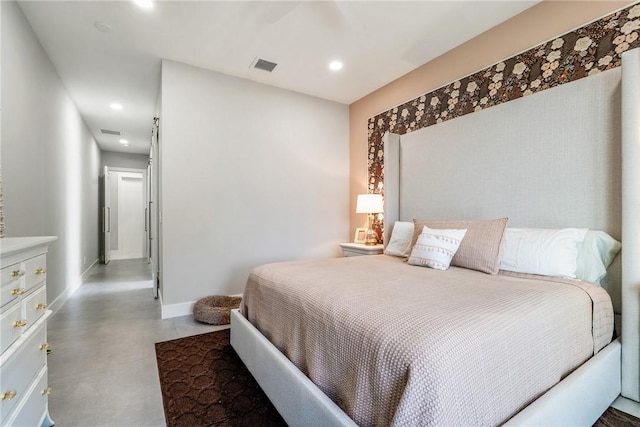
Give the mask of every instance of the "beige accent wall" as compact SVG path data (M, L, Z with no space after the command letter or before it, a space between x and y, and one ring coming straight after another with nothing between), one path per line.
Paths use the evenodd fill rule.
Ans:
M546 0L433 60L351 104L349 108L350 120L350 235L351 240L355 227L366 227L367 220L366 215L354 213L357 194L367 193L367 122L368 118L497 62L510 57L555 37L561 35L633 3L633 1L556 1Z

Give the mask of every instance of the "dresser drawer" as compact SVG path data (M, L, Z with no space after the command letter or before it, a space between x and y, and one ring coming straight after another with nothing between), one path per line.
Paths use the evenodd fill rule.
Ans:
M25 268L25 287L28 292L31 289L41 283L46 279L46 255L43 254L29 259L24 262Z
M24 326L18 326L25 320L22 316L22 304L16 304L4 312L0 317L0 354L4 352L21 334L26 327L26 322ZM3 368L3 376L4 374L4 366Z
M20 263L4 267L0 271L1 280L0 287L0 306L4 306L18 297L17 293L22 287L21 277L24 276L24 270L20 270Z
M27 328L35 323L45 312L47 307L46 298L46 288L42 286L31 294L25 297L24 301L25 311L25 317L27 321Z
M5 307L5 306L18 298L20 294L26 292L24 288L20 287L21 281L17 281L13 283L0 288L0 307Z
M16 353L11 356L2 366L2 375L0 378L0 399L4 393L5 400L0 400L0 425L5 425L5 420L17 403L23 401L30 385L36 376L46 364L46 349L40 349L40 346L46 342L46 323L42 323L29 337Z
M48 396L47 371L46 366L39 374L33 387L29 390L29 394L24 401L9 418L7 423L7 427L27 427L40 426L45 416L47 408Z
M0 271L1 283L1 287L17 281L24 275L24 271L20 269L20 263L18 263L8 266L4 266Z

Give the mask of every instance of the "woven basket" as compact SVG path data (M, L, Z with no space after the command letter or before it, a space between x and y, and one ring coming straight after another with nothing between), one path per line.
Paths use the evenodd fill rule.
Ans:
M230 323L230 311L239 307L241 299L241 297L223 296L216 295L199 299L194 305L193 314L195 319L200 322L216 325L224 325Z

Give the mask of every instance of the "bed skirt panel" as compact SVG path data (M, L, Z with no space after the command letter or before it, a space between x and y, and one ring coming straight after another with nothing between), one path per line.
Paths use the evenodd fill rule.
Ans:
M539 398L508 421L504 426L529 426L550 427L562 425L569 426L592 426L596 421L619 395L621 390L621 347L620 338L611 343Z
M355 423L330 399L321 391L303 374L236 309L231 311L231 335L230 340L232 346L272 403L289 426L312 427L318 426L329 427L358 427Z

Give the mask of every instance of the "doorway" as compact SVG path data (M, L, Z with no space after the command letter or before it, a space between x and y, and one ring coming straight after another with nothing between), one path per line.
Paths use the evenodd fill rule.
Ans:
M107 226L102 229L109 231L103 237L105 244L105 260L115 260L143 258L147 257L147 225L145 215L146 203L146 170L129 169L108 167L105 171L104 185L106 186L104 194L106 199L105 204L108 208L108 215L106 215Z

